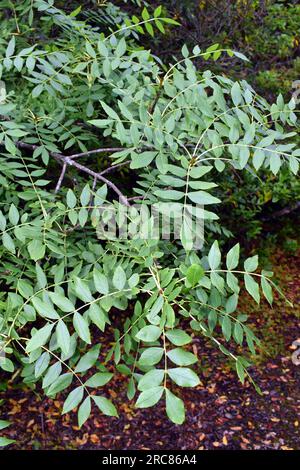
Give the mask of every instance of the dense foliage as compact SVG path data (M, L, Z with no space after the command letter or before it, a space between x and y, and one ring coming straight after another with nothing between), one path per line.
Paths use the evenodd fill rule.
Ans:
M215 44L202 51L197 44L191 51L184 45L176 62L169 66L141 46L144 35L155 36L177 25L158 8L141 9L132 17L110 4L86 13L79 8L67 13L55 6L53 0L37 0L15 5L11 2L0 1L3 30L1 44L0 146L1 198L0 227L2 237L0 278L2 286L0 320L1 348L5 355L0 361L1 370L12 374L20 367L22 380L31 387L41 386L45 394L51 397L68 390L64 404L64 414L77 408L80 427L88 419L93 405L109 416L117 416L117 409L100 389L112 378L114 371L123 374L128 384L128 400L136 399L136 406L145 408L165 399L167 416L175 423L183 423L185 414L178 387L194 387L200 383L194 368L198 360L190 347L194 336L203 335L234 363L240 381L251 380L247 347L253 354L260 341L246 324L247 316L236 310L241 289L245 289L258 304L262 295L272 304L272 289L280 291L271 278L273 273L258 269L258 256L240 260L240 245L234 244L224 252L223 239L231 235L222 224L222 184L241 172L279 178L279 174L298 174L300 152L295 143L297 120L293 98L286 104L281 94L271 106L244 80L238 81L196 67L197 60L217 60L225 56L244 62L244 55ZM163 239L164 227L160 227L158 237L135 235L139 223L147 235L152 227L153 216L144 225L140 207L165 208L168 202L167 210L174 222L181 216L180 239ZM102 240L99 223L110 223L110 214L104 210L109 202L120 216L117 221L120 231L125 217L129 218L130 237ZM204 226L205 241L202 249L194 249L195 227ZM110 351L101 349L102 337L113 334ZM112 23L117 14L119 23L118 30Z
M236 79L241 79L247 77L247 81L258 91L272 101L281 92L287 101L293 96L299 97L299 51L300 9L297 1L273 0L258 1L254 0L226 0L221 3L214 0L204 0L200 2L189 0L178 2L169 0L163 5L181 24L166 35L163 42L158 38L145 41L165 61L169 61L180 52L183 42L192 48L196 43L206 48L214 41L231 48L242 51L250 61L243 62L235 58L221 57L217 62L203 61L200 57L194 60L198 69L209 68L215 73L220 74L226 72ZM223 222L229 230L234 229L234 220L238 218L241 222L244 235L250 243L253 237L264 232L265 220L273 219L276 214L288 214L298 206L299 180L285 171L275 178L267 173L260 172L260 179L264 181L263 186L259 179L245 173L232 177L232 172L225 172L221 186L223 194ZM133 11L134 7L130 2L126 5L127 11ZM230 190L237 182L239 187L239 192Z

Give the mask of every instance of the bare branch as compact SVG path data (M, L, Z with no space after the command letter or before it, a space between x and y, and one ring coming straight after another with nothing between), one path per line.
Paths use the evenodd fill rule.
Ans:
M300 201L297 202L297 203L292 206L289 206L277 211L276 211L268 216L262 218L263 221L267 221L278 218L282 216L288 215L290 213L299 209L300 209Z
M123 195L123 194L115 184L100 174L84 166L73 160L72 156L66 156L56 152L48 152L52 157L66 165L72 166L96 179L103 182L113 190L119 197L120 202L128 207L130 205L126 196ZM24 142L19 141L14 144L20 148L24 148L34 150L39 147L33 144L29 144Z
M100 149L95 149L93 150L75 154L69 156L69 158L75 159L81 157L83 157L95 154L102 153L112 152L116 152L124 150L124 148L98 148Z
M67 156L60 155L58 158L67 164L74 167L83 172L84 172L97 179L104 182L108 186L112 189L113 189L116 194L118 194L121 203L129 207L129 203L127 199L118 188L116 185L109 180L99 174L88 168L78 163L71 158Z
M98 174L102 175L101 176L107 173L115 170L116 169L129 164L131 162L127 161L126 162L122 162L120 163L107 168Z
M54 192L55 192L55 194L59 192L64 176L66 171L67 165L68 164L64 163L62 169L61 173L59 178Z

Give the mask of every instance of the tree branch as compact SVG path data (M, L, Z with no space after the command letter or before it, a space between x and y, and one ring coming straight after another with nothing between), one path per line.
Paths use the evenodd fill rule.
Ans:
M106 178L97 173L90 169L78 163L71 158L67 156L59 155L59 157L55 157L61 160L68 165L72 166L83 172L84 172L97 179L103 182L112 189L113 189L116 194L118 194L120 201L123 205L129 206L129 203L127 199L118 188L116 185Z
M60 188L66 171L67 166L64 162L61 173L56 186L55 189L55 194L58 193L58 192Z
M74 156L66 156L56 152L49 152L50 155L58 161L62 162L64 166L68 165L74 167L79 170L85 173L98 180L103 182L113 190L119 197L120 202L128 207L130 205L126 196L123 195L123 194L115 184L100 174L84 166L73 160ZM24 142L19 141L14 144L20 148L24 148L32 150L32 151L39 147L33 144L29 144ZM61 184L60 179L64 177L64 172L63 175L61 174L58 182ZM95 153L97 151L90 151ZM74 155L79 155L78 153Z
M267 221L283 216L288 214L296 210L300 209L300 201L298 201L295 205L286 207L278 211L276 211L268 216L262 218L263 221Z
M117 148L100 148L89 151L84 152L75 154L69 156L69 158L75 159L81 157L87 156L99 153L114 152L116 152L124 150L124 148L119 148L115 147Z
M126 162L122 162L120 163L107 168L98 174L102 176L103 175L107 173L115 170L116 169L129 164L131 162L127 161Z

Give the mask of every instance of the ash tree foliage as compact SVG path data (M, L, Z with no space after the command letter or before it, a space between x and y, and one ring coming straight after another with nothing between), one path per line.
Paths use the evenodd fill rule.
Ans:
M239 295L247 291L257 304L263 297L272 305L273 289L280 291L272 279L272 273L259 269L257 255L243 260L239 245L232 241L229 251L223 249L222 201L213 194L225 169L257 173L262 169L277 175L284 166L294 174L298 173L300 152L295 143L297 121L294 100L286 104L281 96L271 105L256 93L246 81L235 82L223 75L215 75L206 67L196 67L194 63L234 55L243 63L244 55L216 44L203 51L197 44L192 51L183 46L181 57L174 58L174 64L165 64L142 47L144 35L169 34L176 25L160 7L137 10L136 16L127 16L110 4L87 15L80 7L70 13L58 8L52 0L36 0L17 3L1 1L3 36L1 40L0 151L1 202L0 227L2 240L0 277L2 286L0 311L1 369L13 375L18 369L23 382L32 388L39 387L51 399L63 391L63 414L76 409L80 427L87 421L94 406L108 416L117 417L118 411L103 389L116 373L121 374L127 384L127 395L137 408L147 408L163 401L170 421L180 424L185 420L184 404L180 396L180 387L196 387L199 383L197 368L198 359L192 347L193 338L203 336L220 350L235 367L240 381L251 380L249 357L259 345L259 340L247 325L247 316L237 310ZM170 202L180 211L204 222L205 242L202 249L194 250L190 243L191 229L184 216L179 240L134 238L101 241L96 231L105 214L99 210L108 201L118 208ZM116 26L106 20L115 16L121 19ZM126 174L131 182L124 190Z

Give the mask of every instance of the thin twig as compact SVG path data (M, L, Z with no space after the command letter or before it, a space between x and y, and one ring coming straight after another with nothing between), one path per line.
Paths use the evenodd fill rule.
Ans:
M83 157L99 153L114 152L124 151L124 148L99 148L97 149L96 149L88 151L75 154L69 156L70 158L75 159L81 157Z
M122 162L120 163L107 168L98 174L102 176L107 173L115 170L116 169L129 164L131 162L127 161L126 162Z
M128 201L140 200L144 199L144 196L142 195L138 196L135 196L128 198Z
M277 211L276 211L268 216L262 218L263 221L267 221L278 218L282 216L287 215L292 212L297 210L300 209L300 201L297 202L297 203L292 206L289 206Z
M60 155L57 157L65 163L76 168L81 171L82 171L99 180L104 182L108 186L112 189L113 189L116 194L118 194L121 203L127 206L129 206L128 200L127 199L114 183L111 182L111 181L90 169L78 163L71 158L67 156Z
M99 180L103 182L113 190L119 197L120 202L128 207L130 205L127 199L115 184L100 174L84 166L73 160L72 156L66 156L56 152L49 152L50 156L63 163L63 164L72 166L85 173L88 174L95 179ZM34 150L39 147L34 144L30 144L20 141L16 141L15 145L20 148L24 148Z
M64 178L67 166L66 163L64 163L62 169L61 173L56 186L55 189L55 195L59 191L62 184L62 182Z

